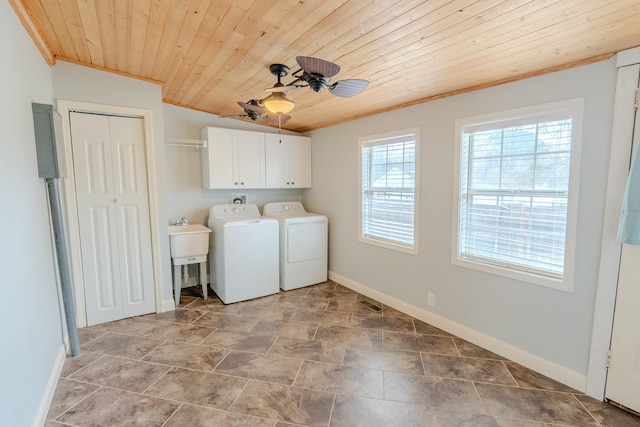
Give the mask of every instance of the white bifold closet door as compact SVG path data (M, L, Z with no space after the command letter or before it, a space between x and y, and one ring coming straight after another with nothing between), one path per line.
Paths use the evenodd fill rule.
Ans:
M155 308L148 196L146 177L145 136L142 118L111 116L72 112L70 116L73 158L75 177L87 321L87 326L153 312Z

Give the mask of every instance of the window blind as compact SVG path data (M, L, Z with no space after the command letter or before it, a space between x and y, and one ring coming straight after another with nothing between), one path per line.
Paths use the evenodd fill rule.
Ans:
M362 236L366 238L386 242L411 248L414 244L415 204L415 135L402 135L391 138L363 142L361 150L362 193L361 197L362 209Z
M566 233L572 122L570 117L545 114L547 115L502 122L501 126L473 126L463 129L462 135L461 156L459 238L458 249L460 257L518 270L560 278L563 274Z

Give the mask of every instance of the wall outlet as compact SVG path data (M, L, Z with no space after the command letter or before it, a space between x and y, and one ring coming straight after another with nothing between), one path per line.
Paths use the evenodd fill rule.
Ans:
M429 292L427 295L427 304L432 307L434 307L436 303L436 297L434 293Z

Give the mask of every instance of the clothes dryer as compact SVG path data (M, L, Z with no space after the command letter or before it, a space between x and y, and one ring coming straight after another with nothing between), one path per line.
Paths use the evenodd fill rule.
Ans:
M327 280L328 224L327 216L306 212L301 202L276 202L265 204L263 211L263 216L277 219L280 225L280 288L284 290L290 290L323 282Z
M225 304L261 297L279 292L279 224L275 219L262 217L256 205L251 204L214 205L210 210L208 224L213 232L210 251L210 265L212 289Z

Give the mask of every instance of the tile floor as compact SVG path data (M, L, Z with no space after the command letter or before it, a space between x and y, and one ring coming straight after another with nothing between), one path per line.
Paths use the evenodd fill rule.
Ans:
M640 426L640 419L598 401L463 340L330 281L318 285L227 306L214 296L206 300L192 296L195 288L184 290L180 307L174 312L148 315L81 329L82 356L66 360L45 426L261 426L268 427L303 426L434 426L515 427L588 426L627 427Z

